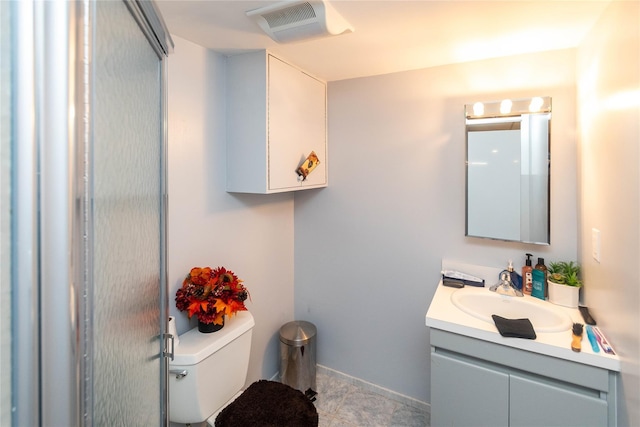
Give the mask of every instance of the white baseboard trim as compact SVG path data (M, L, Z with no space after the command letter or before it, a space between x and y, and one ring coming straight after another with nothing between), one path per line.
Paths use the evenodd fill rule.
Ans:
M315 372L338 378L344 381L362 388L385 397L430 413L430 404L374 384L358 378L354 377L333 369L317 364Z

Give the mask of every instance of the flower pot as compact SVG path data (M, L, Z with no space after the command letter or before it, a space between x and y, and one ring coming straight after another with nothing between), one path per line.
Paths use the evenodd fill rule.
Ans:
M569 286L562 284L558 284L548 280L548 288L549 302L554 304L572 308L578 308L579 293L580 287Z
M210 333L215 332L221 330L224 326L224 317L223 320L223 324L205 323L198 321L198 328L199 332L204 333Z

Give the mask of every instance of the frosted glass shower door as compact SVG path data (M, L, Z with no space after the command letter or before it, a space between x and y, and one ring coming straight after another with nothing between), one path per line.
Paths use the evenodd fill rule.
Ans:
M161 329L161 240L162 72L161 61L125 4L119 1L97 1L93 38L93 93L91 97L93 132L88 182L92 182L92 240L89 247L93 253L91 275L93 282L92 309L93 333L93 424L97 426L151 426L160 424L162 407L160 343Z

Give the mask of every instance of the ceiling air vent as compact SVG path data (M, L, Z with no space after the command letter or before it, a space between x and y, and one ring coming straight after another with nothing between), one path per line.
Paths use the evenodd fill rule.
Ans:
M275 41L282 43L327 36L337 35L347 32L352 32L353 28L335 10L327 1L284 1L257 9L247 11L246 14L257 22L262 29Z

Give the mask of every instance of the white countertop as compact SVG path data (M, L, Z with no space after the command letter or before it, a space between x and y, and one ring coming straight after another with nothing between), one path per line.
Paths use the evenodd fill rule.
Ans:
M501 336L494 324L479 319L461 310L452 303L451 294L459 289L444 286L440 282L426 315L426 326L515 348L581 363L614 371L620 371L620 361L618 356L606 354L601 349L599 353L593 352L585 330L583 336L581 352L573 352L570 347L572 338L571 329L561 332L553 332L543 333L536 331L537 338L533 340L517 338L506 338ZM573 322L585 323L578 310L554 305L553 306L569 314ZM463 292L467 289L478 290L483 288L466 287L459 291ZM521 298L534 298L526 295ZM486 292L490 292L488 288L484 288Z

